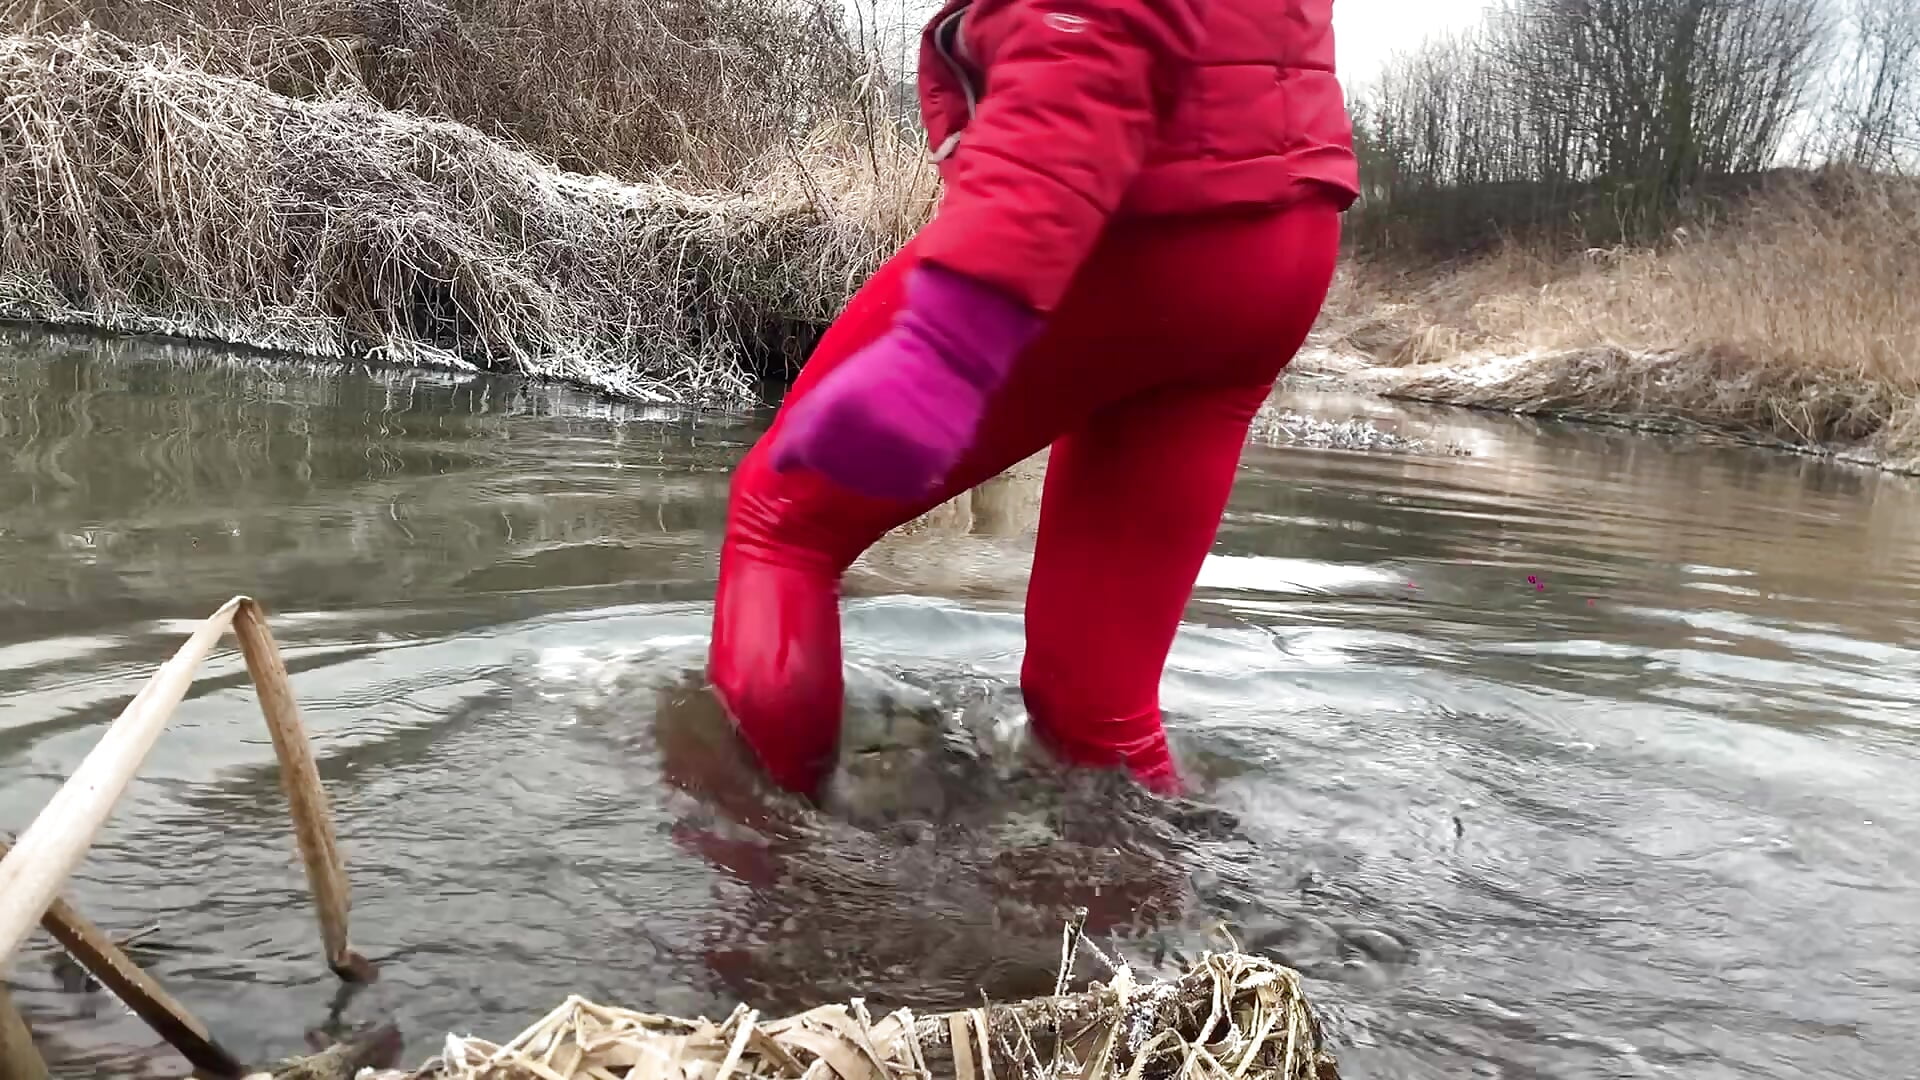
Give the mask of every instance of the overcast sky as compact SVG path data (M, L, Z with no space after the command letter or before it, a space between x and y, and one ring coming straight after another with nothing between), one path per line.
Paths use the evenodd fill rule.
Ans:
M1486 5L1484 0L1334 0L1334 20L1338 55L1336 63L1343 82L1350 87L1370 80L1383 61L1393 52L1412 48L1431 33L1467 27L1477 22Z

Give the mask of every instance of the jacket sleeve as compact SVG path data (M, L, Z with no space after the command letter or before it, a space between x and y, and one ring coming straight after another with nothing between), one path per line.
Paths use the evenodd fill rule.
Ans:
M1005 7L992 15L1009 26L988 60L986 93L945 171L946 189L940 209L915 242L923 259L1002 289L1042 313L1053 310L1141 168L1165 100L1200 47L1202 0L976 0L976 15L989 5Z

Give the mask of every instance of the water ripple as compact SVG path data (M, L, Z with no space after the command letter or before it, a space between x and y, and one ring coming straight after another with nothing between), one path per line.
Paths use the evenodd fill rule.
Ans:
M1079 904L1144 972L1168 970L1224 921L1244 944L1302 968L1353 1077L1877 1077L1904 1074L1920 1025L1905 1007L1920 987L1920 815L1912 702L1920 691L1920 550L1909 543L1920 502L1914 483L1828 462L1296 390L1256 437L1163 680L1164 706L1196 798L1162 804L1109 777L1061 775L1032 758L1016 683L1023 638L1019 609L1044 470L1033 462L888 539L855 568L846 609L849 704L842 769L827 813L809 813L753 782L700 682L728 470L762 421L631 408L516 381L245 360L191 348L5 334L0 394L0 829L24 824L195 618L242 591L269 601L332 797L355 888L356 936L386 967L347 1018L396 1018L420 1057L448 1030L502 1035L572 991L678 1013L794 1007L851 993L930 1008L1050 986L1059 919ZM163 922L154 970L245 1055L283 1054L333 1010L267 740L237 656L215 655L73 886L78 904L112 929ZM171 1076L136 1022L60 985L38 943L12 976L66 1076Z

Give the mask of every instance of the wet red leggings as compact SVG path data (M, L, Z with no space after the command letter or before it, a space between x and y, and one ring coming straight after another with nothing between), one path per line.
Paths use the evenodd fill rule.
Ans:
M843 692L839 614L839 578L881 535L1051 445L1025 613L1026 645L1021 685L1034 732L1052 752L1072 765L1123 766L1163 792L1178 788L1161 725L1158 691L1164 663L1230 492L1251 419L1317 317L1333 273L1340 227L1337 207L1316 197L1264 215L1115 226L1086 263L1065 300L990 407L978 440L945 489L919 503L856 496L809 472L777 473L770 466L770 433L747 454L734 478L721 558L709 673L717 693L776 783L812 795L832 765L840 731ZM857 293L805 366L787 400L797 400L835 366L886 331L902 300L903 278L917 258L911 242Z

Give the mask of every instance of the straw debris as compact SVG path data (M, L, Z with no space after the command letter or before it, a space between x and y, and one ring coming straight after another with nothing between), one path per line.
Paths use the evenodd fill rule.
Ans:
M753 376L796 366L841 302L918 221L933 185L912 168L879 156L905 147L851 147L827 134L769 163L750 192L704 192L568 172L463 124L387 110L354 90L315 101L284 96L246 79L208 73L168 45L139 45L87 28L73 33L0 36L0 318L199 338L314 356L512 373L573 383L640 400L714 403L751 401Z
M1123 965L1109 982L1078 993L922 1017L904 1008L875 1019L860 999L769 1022L743 1006L721 1023L683 1019L603 1006L575 996L505 1044L449 1036L443 1055L415 1071L374 1073L374 1080L902 1080L950 1076L960 1080L1033 1080L1037 1078L1156 1080L1337 1080L1337 1070L1295 972L1258 957L1233 952L1207 954L1178 979L1137 986Z

